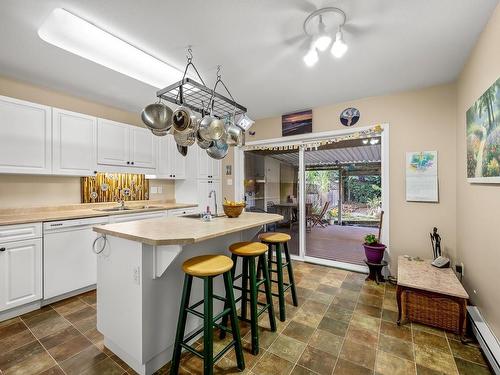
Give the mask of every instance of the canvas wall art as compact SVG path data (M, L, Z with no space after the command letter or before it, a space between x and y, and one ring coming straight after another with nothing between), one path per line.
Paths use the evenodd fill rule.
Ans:
M288 136L301 134L308 133L312 133L312 110L307 110L299 112L285 115L282 116L282 136Z
M491 85L469 109L466 114L467 172L467 178L469 182L482 183L500 183L500 77L496 82Z

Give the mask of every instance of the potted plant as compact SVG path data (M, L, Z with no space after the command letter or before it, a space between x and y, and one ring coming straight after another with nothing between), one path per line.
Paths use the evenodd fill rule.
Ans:
M334 208L328 211L328 217L329 225L334 225L335 223L335 221L338 217L338 212L337 208Z
M374 234L365 235L363 247L364 246L366 258L369 263L380 264L383 258L386 247L384 244L379 243L377 238Z

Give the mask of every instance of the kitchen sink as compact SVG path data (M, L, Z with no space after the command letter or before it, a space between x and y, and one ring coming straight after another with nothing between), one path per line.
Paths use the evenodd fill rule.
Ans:
M182 215L182 217L186 218L190 218L201 219L202 214L198 213L194 214ZM212 218L212 220L215 219L227 216L223 213L219 213L217 216L213 215Z

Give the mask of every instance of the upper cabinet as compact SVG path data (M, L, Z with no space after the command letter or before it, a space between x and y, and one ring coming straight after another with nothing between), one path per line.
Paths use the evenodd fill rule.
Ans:
M51 108L46 106L6 97L0 96L0 173L51 174Z
M221 161L212 158L207 154L205 150L198 148L198 178L205 179L214 179L218 180L221 176Z
M159 137L158 154L158 172L156 177L168 179L186 179L186 157L183 156L178 152L175 140L172 135L166 135L168 136Z
M52 169L54 174L83 176L88 175L93 175L97 168L97 118L77 113L54 108L52 112L52 142L53 162Z
M154 169L156 168L156 158L157 142L156 138L150 131L146 129L108 120L98 119L98 164L105 165L119 166Z

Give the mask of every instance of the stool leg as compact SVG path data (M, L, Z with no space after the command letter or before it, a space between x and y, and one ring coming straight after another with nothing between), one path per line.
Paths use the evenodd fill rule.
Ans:
M227 294L231 310L230 314L231 324L233 339L235 342L235 349L238 369L244 371L245 367L242 346L240 333L239 326L239 322L237 317L236 308L233 289L232 278L230 274L227 272L223 274L226 292L226 296Z
M257 355L259 351L259 338L258 327L257 304L257 283L255 261L255 257L248 257L249 272L250 280L250 295L251 317L251 324L252 346L252 354Z
M171 365L170 374L174 375L178 375L182 348L181 344L184 338L184 333L186 324L187 316L187 308L189 307L189 303L192 284L192 276L186 274L184 279L184 283L182 295L178 320L177 329L172 360Z
M204 375L213 375L213 277L204 277L204 346Z
M293 268L291 258L289 254L288 245L287 241L284 243L285 255L288 266L287 267L289 277L289 281L291 285L291 289L293 305L297 307L298 306L298 302L295 284L293 272Z
M247 309L248 287L248 261L247 257L243 257L242 262L242 276L241 281L242 279L241 285L242 289L241 308L241 314L242 318L246 319L247 317Z
M237 255L233 254L232 255L231 257L233 262L233 266L231 270L231 279L233 280L235 275L237 264L237 259L238 259ZM228 315L226 315L222 318L221 325L222 325L226 327L229 325L227 324L229 319ZM229 296L226 290L226 300L224 306L224 310L230 307ZM226 331L225 331L221 329L219 335L220 339L224 339L226 336Z
M267 261L269 274L270 276L272 275L271 270L272 272L272 265L273 249L274 245L272 244L268 244L269 249L268 250L268 256Z
M279 303L279 307L280 321L286 321L285 302L284 288L283 275L283 270L282 251L281 244L278 244L276 249L277 267L277 274Z
M266 299L266 303L268 306L268 312L271 330L271 331L276 332L277 328L274 314L274 310L272 298L271 284L270 280L270 276L266 261L264 253L260 257L260 261L262 265L263 269L263 276L266 281L264 282Z

